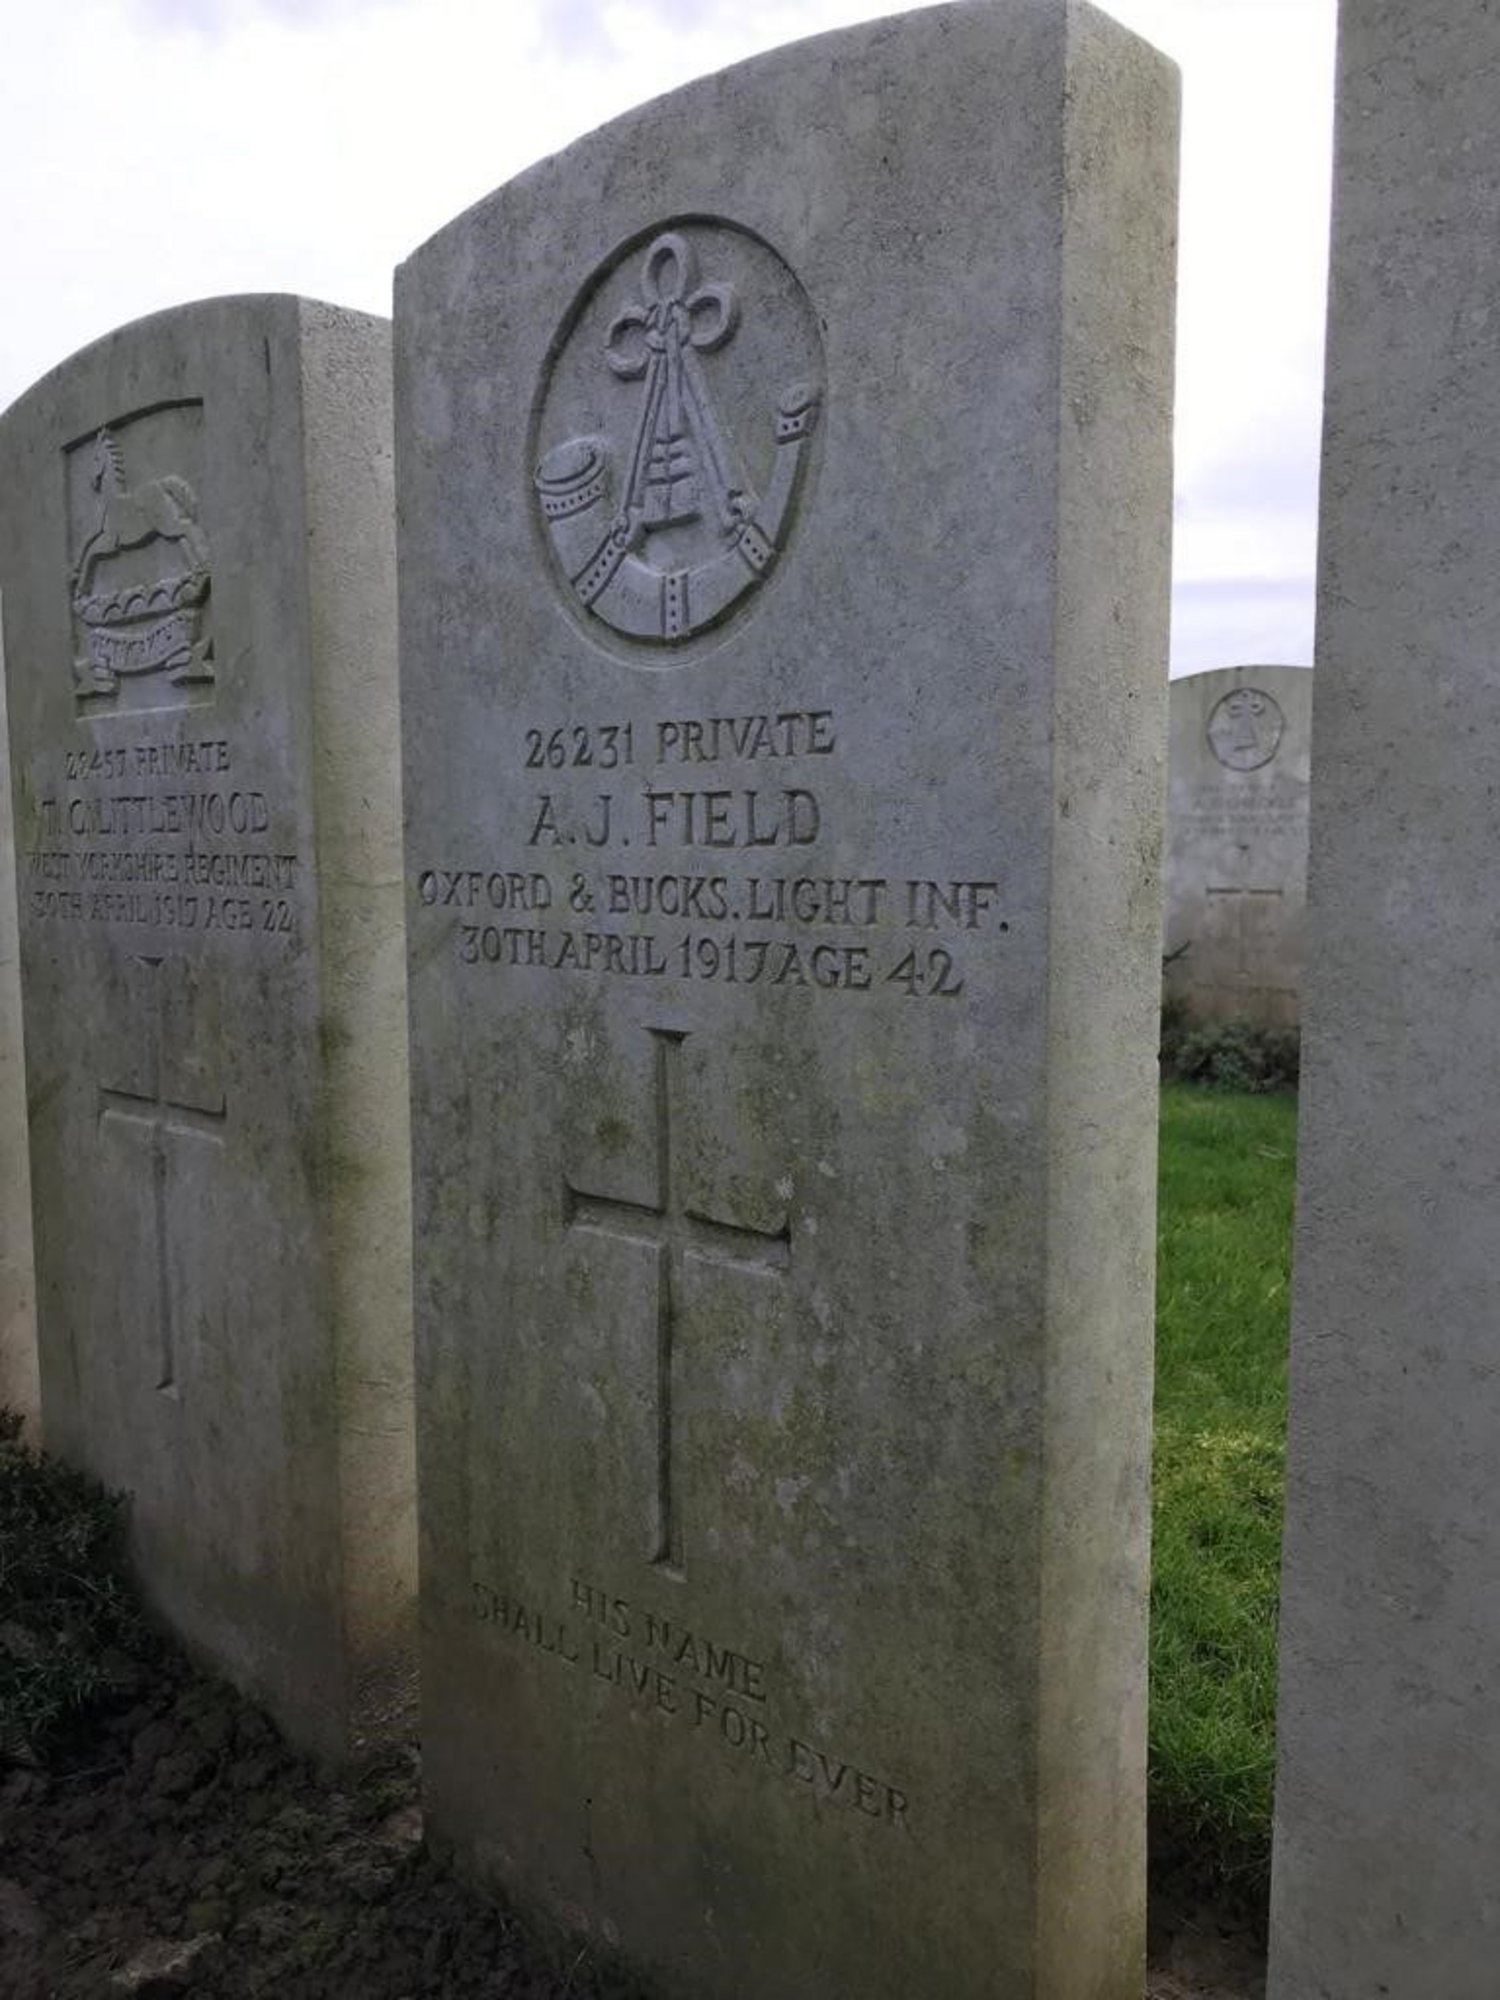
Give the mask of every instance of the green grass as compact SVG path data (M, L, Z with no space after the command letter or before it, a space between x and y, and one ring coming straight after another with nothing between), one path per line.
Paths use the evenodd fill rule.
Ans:
M1151 1793L1156 1814L1193 1845L1205 1872L1255 1888L1268 1874L1274 1753L1276 1626L1283 1496L1288 1302L1296 1131L1296 1100L1285 1096L1245 1096L1169 1084L1162 1092L1151 1656Z

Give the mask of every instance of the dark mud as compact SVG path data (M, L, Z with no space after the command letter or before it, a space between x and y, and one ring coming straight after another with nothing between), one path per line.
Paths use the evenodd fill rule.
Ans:
M524 1932L514 1918L464 1887L424 1848L415 1753L399 1752L342 1781L320 1772L286 1746L259 1710L170 1658L39 1769L0 1770L0 1993L7 2000L98 2000L193 1993L207 2000L338 2000L414 2000L420 1995L456 2000L580 2000L605 1992L626 2000L628 1986Z
M406 1750L342 1778L318 1770L286 1746L262 1713L167 1650L148 1667L121 1661L118 1697L51 1753L46 1768L0 1767L0 1995L6 2000L162 2000L183 1993L214 2000L587 2000L637 2000L637 1988L559 1941L541 1937L458 1880L424 1845L416 1754ZM1252 1918L1242 1909L1201 1895L1178 1857L1153 1897L1151 2000L1259 2000L1263 1978Z

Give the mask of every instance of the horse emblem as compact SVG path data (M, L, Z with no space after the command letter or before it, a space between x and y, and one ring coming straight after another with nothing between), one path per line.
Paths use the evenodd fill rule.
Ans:
M775 443L764 495L753 487L715 402L703 357L718 355L732 343L740 326L740 302L733 284L700 281L696 253L681 234L666 231L650 243L640 271L640 296L621 305L607 327L600 359L618 382L641 385L633 431L619 483L608 437L572 436L543 453L533 481L546 535L578 603L621 635L658 643L680 642L715 623L768 573L783 544L820 405L817 388L801 382L784 387L768 427Z
M83 632L83 652L74 659L74 686L80 698L116 694L121 676L164 673L174 685L213 682L212 640L204 634L205 610L210 590L209 551L193 489L184 479L169 474L129 487L119 445L106 427L96 437L88 484L97 498L97 521L80 546L72 573L72 607Z

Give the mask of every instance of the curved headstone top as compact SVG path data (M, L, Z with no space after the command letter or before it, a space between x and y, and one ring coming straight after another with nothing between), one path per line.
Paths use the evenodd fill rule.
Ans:
M433 1828L483 1874L644 1966L664 1994L722 2000L1136 1998L1142 1990L1145 1538L1148 1512L1151 1174L1160 921L1156 874L1164 719L1175 89L1168 65L1110 20L1073 0L934 7L792 46L662 99L540 164L436 235L397 274L396 356L423 1522L424 1764Z
M1244 1019L1267 1025L1298 1021L1304 953L1312 670L1292 665L1243 665L1183 676L1170 683L1165 945L1165 990L1201 1021Z
M399 1723L412 1693L414 1520L406 1286L409 1263L388 324L285 294L197 301L118 329L56 368L0 417L0 570L20 885L20 951L31 1125L43 1427L49 1448L130 1494L135 1565L157 1607L201 1651L267 1703L296 1738L332 1754Z

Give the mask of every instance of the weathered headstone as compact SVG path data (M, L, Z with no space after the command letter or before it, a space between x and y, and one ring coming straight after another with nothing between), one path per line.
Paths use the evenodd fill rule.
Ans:
M284 296L199 303L131 325L67 361L0 418L0 555L18 844L44 1428L49 1447L130 1494L134 1557L155 1602L188 1639L273 1708L299 1739L335 1753L392 1724L411 1699L414 1571L409 1335L409 1238L392 542L389 333L387 324Z
M3 753L7 735L3 676L0 672L0 1407L21 1415L29 1438L38 1436L40 1408L36 1340L35 1293L17 925L14 837L9 770ZM0 666L3 670L3 615L0 611Z
M1245 666L1183 676L1170 685L1165 939L1167 992L1199 1021L1242 1019L1270 1026L1297 1023L1303 962L1312 675L1304 667Z
M1270 1988L1275 2000L1490 1999L1500 1988L1500 1514L1495 1487L1500 1455L1500 1005L1500 573L1494 553L1500 494L1500 244L1494 202L1500 183L1500 12L1446 0L1411 8L1354 0L1343 7L1320 556L1309 921L1293 1334Z
M1175 111L1169 67L1090 7L1026 0L924 11L783 50L646 107L529 172L434 238L397 276L397 378L424 1550L424 1754L432 1824L478 1871L625 1953L680 1995L1138 1996L1142 1931L1144 1640Z

